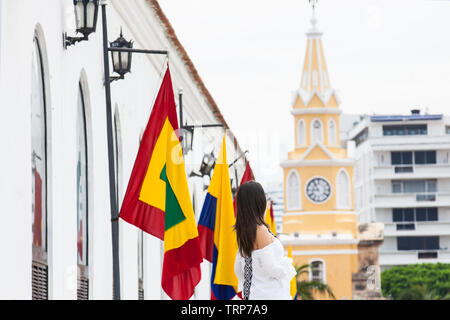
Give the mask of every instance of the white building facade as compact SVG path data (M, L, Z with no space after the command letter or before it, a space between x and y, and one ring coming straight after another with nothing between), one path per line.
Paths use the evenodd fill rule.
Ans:
M348 139L355 141L356 149L355 155L356 159L354 182L355 194L355 207L358 213L360 223L375 222L384 222L384 241L380 249L380 257L379 262L382 269L397 265L405 265L426 262L450 263L450 118L439 115L421 114L419 110L412 110L410 115L384 115L364 116L349 132Z
M1 209L0 242L2 257L0 268L0 299L29 299L38 297L52 299L112 299L112 252L105 97L101 13L98 17L97 31L89 36L89 41L83 41L64 49L62 34L76 35L73 0L50 0L34 1L24 0L0 1L0 103L2 114L0 118L0 169L0 205ZM175 92L183 88L184 120L191 124L221 124L228 126L156 1L152 0L127 1L110 0L107 7L109 41L116 40L122 27L125 38L134 40L134 48L169 50L169 63ZM166 56L133 54L132 74L111 84L117 189L119 207L125 192L140 142L140 137L146 125L165 70ZM167 299L161 288L162 242L119 219L119 237L121 288L121 299ZM198 172L204 154L213 152L217 156L225 129L220 128L195 129L192 151L185 155L186 172L195 212L198 220L209 179L188 174ZM210 264L202 263L202 279L193 298L209 299ZM231 132L227 131L228 162L240 156L242 152ZM238 176L242 176L245 161L243 157L236 164Z

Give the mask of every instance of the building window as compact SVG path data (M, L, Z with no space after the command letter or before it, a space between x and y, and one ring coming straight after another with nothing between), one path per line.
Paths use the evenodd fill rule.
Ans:
M351 198L350 179L348 174L346 170L345 169L341 169L338 174L336 179L337 183L336 182L337 192L337 200L336 198L337 203L336 205L338 209L347 209L351 207Z
M446 134L450 134L450 126L446 126L445 129Z
M411 237L397 237L397 249L400 250L438 250L440 246L439 245L439 236L425 236Z
M418 124L414 125L384 125L383 128L383 135L386 136L396 136L401 135L399 136L408 135L427 135L427 126L426 124L420 125L421 124Z
M33 46L31 76L31 150L32 198L32 299L48 299L48 289L47 242L47 134L46 101L45 89L44 74L40 44L38 38L35 36Z
M411 222L418 221L416 222L427 221L438 221L438 207L423 207L421 208L396 208L392 209L393 217L393 222Z
M287 181L287 209L290 210L298 209L301 207L300 192L300 180L298 175L296 171L291 171L288 176Z
M119 152L119 120L117 110L114 114L113 127L114 130L113 135L113 145L114 157L115 179L116 200L118 211L120 208L119 184L120 177L119 176L119 163L120 159Z
M312 75L312 85L315 87L319 86L318 85L318 81L319 81L318 77L319 77L317 70L313 70Z
M310 281L318 281L322 283L326 283L325 272L326 272L325 267L324 261L322 260L313 260L309 262L310 268Z
M433 193L437 192L437 180L392 180L392 192L395 193Z
M88 169L87 133L86 127L85 102L82 85L79 83L77 117L77 175L77 252L78 274L78 283L77 298L80 300L87 300L89 297L88 254Z
M337 143L337 139L336 124L334 120L335 119L330 119L328 123L328 144L331 145L336 145Z
M306 145L306 136L305 123L303 119L298 120L297 135L298 146L302 146Z
M414 154L414 159L415 159L414 163L417 164L436 164L436 151L415 151Z
M411 152L413 151L397 152L391 152L391 165L401 165L422 164L436 164L436 151L417 151Z
M321 121L317 119L315 119L311 124L311 144L318 143L323 143L323 127Z

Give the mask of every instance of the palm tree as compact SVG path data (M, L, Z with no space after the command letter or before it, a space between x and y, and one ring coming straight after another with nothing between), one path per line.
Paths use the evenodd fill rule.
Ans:
M316 280L310 280L312 281L304 280L298 280L299 277L303 274L308 274L310 266L309 264L305 264L299 267L296 267L297 274L296 279L297 277L297 295L301 300L314 300L314 293L317 292L323 294L327 293L332 299L336 299L331 289L328 285Z
M398 296L396 300L450 300L450 291L443 296L439 295L437 291L431 289L424 284L419 285L413 285L409 287L402 290Z

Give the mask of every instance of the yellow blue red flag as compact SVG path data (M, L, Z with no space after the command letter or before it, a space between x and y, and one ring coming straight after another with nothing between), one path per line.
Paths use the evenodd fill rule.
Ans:
M212 263L211 282L211 300L227 300L231 299L236 295L237 291L238 280L234 272L234 264L238 248L236 239L236 235L233 229L235 223L235 219L231 187L229 173L229 167L227 163L226 144L224 135L221 149L216 163L198 224L198 230L203 257Z

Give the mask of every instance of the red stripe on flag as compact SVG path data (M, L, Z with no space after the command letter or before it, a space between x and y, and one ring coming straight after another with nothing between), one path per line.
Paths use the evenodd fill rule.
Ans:
M198 226L198 230L200 242L200 247L202 252L202 256L207 260L212 263L213 262L213 258L214 236L214 231L200 224Z
M202 261L200 250L198 237L196 237L187 241L182 247L168 251L164 254L164 258L161 283L164 290L173 300L187 300L193 295L195 286L199 283L201 276L200 264Z

